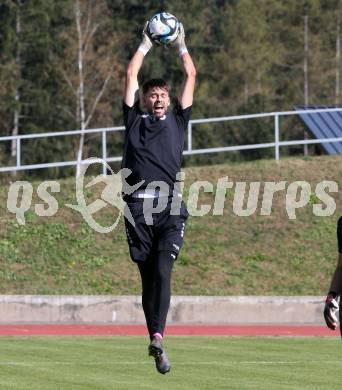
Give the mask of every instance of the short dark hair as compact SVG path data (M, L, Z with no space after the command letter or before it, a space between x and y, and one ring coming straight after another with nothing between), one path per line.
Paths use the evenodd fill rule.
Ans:
M169 86L168 82L163 79L159 78L155 78L147 81L143 84L143 95L144 95L151 89L157 87L165 90L169 93L171 89L170 84Z

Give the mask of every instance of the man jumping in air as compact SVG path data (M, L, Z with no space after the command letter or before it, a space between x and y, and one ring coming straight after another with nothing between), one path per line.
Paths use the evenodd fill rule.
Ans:
M324 311L324 317L327 325L330 329L335 330L338 324L337 313L339 309L339 306L337 302L337 298L341 296L342 290L342 217L340 217L338 221L337 228L338 252L339 252L337 265L331 281L329 292L327 296ZM340 309L340 323L341 337L342 335L341 320L342 314Z
M125 218L126 230L131 259L138 265L142 283L142 303L150 339L148 350L150 355L154 357L157 371L163 374L169 372L171 367L163 345L163 337L167 314L169 309L171 293L171 271L183 242L184 227L188 214L184 203L179 201L179 213L172 212L172 197L181 167L184 138L184 133L190 118L196 75L196 70L186 46L183 26L181 24L179 34L172 46L178 50L184 74L183 80L178 97L178 101L173 110L169 112L170 100L170 85L162 79L152 79L144 83L140 102L139 93L138 74L146 55L153 45L144 28L142 42L127 67L123 103L123 113L126 132L122 168L129 168L132 172L127 181L131 186L141 182L141 187L131 195L124 197L135 222L134 226ZM165 207L159 212L153 214L151 220L147 221L144 203L149 203L155 211L163 200ZM167 185L152 189L147 186L156 181ZM146 112L140 110L141 103Z

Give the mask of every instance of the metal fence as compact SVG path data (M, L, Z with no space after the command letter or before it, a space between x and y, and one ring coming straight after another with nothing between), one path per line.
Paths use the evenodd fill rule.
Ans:
M293 116L293 115L326 112L342 112L342 108L332 108L328 109L321 109L297 111L291 111L264 113L257 114L232 116L203 119L197 119L189 121L187 132L187 147L184 151L184 155L194 155L235 151L273 148L276 161L280 160L280 147L288 146L329 143L342 142L342 137L306 140L280 141L280 117ZM260 118L274 118L274 141L267 143L252 144L233 146L228 146L200 149L193 149L193 126L197 124L213 123L254 119ZM102 133L102 160L107 163L120 161L122 156L117 156L111 157L107 155L107 133L121 131L125 130L124 126L114 127L58 132L50 132L42 133L0 137L0 142L11 141L15 140L17 152L16 159L16 165L12 166L0 167L0 172L22 171L26 170L58 167L77 166L78 160L71 161L55 162L36 164L31 164L21 165L21 142L24 140L29 140L41 138L68 136L72 136L84 134ZM103 163L103 174L106 174L106 165Z

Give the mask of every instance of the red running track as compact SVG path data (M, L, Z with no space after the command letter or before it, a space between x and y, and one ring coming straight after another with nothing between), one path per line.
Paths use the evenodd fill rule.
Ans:
M339 336L338 330L332 331L323 326L249 326L208 326L197 325L193 326L168 326L166 330L166 335L199 336L335 336ZM125 326L113 325L43 325L37 324L35 325L0 325L0 336L112 336L147 335L146 327L142 325L129 325Z

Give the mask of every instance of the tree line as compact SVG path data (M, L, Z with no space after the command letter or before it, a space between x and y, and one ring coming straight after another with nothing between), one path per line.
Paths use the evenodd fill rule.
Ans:
M341 2L337 0L258 0L196 0L167 2L152 0L143 2L135 0L0 0L0 136L114 126L122 125L121 104L125 67L138 46L143 23L156 12L162 10L175 14L184 25L187 44L196 65L198 77L192 118L201 118L272 111L292 110L294 105L340 105L342 100L340 39L341 33ZM24 141L22 148L22 164L79 159L100 154L101 139L98 135ZM250 143L267 142L273 139L272 123L260 121L195 126L194 148ZM171 84L175 96L182 80L180 63L174 50L155 46L147 56L140 77L142 81L151 77L165 77ZM267 157L272 152L265 150L226 155L187 158L185 164L219 162L226 159ZM282 139L303 139L303 127L297 119L291 118L282 125ZM13 164L17 155L16 142L0 143L0 165ZM113 134L108 137L108 153L115 156L121 154L123 134ZM56 171L55 175L70 174L71 170Z

